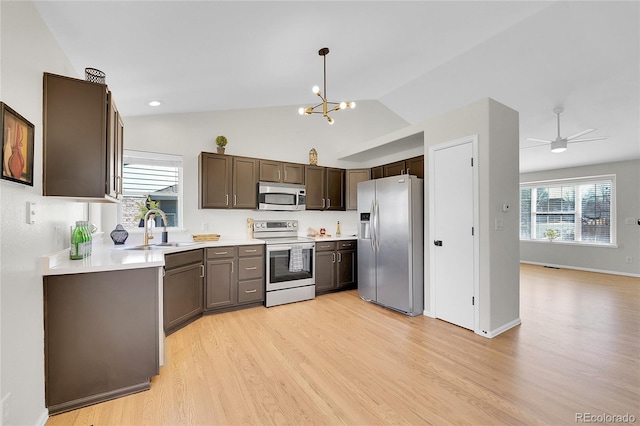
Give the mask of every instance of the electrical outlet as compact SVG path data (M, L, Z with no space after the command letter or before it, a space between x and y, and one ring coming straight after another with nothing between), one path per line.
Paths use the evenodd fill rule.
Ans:
M633 263L633 258L631 256L627 256L625 260L626 262L626 263L630 264Z
M10 412L9 410L10 406L11 393L7 393L7 394L2 400L2 424L9 424L9 420Z

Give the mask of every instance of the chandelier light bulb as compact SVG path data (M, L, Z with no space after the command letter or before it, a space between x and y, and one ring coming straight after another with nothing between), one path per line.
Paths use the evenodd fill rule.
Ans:
M352 102L349 103L350 108L353 109L356 107L356 103L352 101Z
M340 102L339 107L340 109L344 109L347 108L348 103L347 105L347 103L343 101L344 102Z
M334 123L334 121L332 117L328 116L327 117L328 123L331 125L335 124Z
M302 107L301 106L298 110L298 112L300 115L304 115L305 111L306 110Z
M315 94L319 94L320 90L319 86L313 86L312 91Z

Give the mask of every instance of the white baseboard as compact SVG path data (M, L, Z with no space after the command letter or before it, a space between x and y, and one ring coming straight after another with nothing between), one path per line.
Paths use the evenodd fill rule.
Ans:
M603 270L590 268L586 268L566 265L554 264L539 262L525 261L521 260L520 263L536 265L541 266L545 266L557 268L576 270L584 271L588 272L603 273L608 274L625 276L636 277L640 278L640 274L628 273L617 271Z
M435 315L434 315L429 311L425 309L423 312L423 315L431 318L435 318Z
M47 421L49 417L48 409L45 408L41 413L35 425L36 426L45 426Z
M517 318L493 330L487 331L484 330L478 331L475 333L488 338L493 338L506 331L512 328L521 324L521 318Z

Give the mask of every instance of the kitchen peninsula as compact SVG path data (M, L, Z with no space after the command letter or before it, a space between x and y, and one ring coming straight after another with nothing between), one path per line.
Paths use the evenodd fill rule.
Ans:
M82 260L70 260L68 249L43 258L45 349L45 399L51 415L149 389L151 377L158 374L163 361L163 343L166 324L163 313L170 293L165 287L170 280L164 277L165 259L175 254L198 252L224 246L259 246L263 242L256 240L225 240L142 250L135 246L116 248L111 245L95 244L93 254ZM204 287L200 285L200 293L205 292Z

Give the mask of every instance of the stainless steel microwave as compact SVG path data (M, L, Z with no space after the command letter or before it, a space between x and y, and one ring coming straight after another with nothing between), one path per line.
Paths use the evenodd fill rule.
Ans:
M306 200L306 193L304 185L275 183L267 182L258 182L258 210L265 210L288 211L300 211L305 210Z

